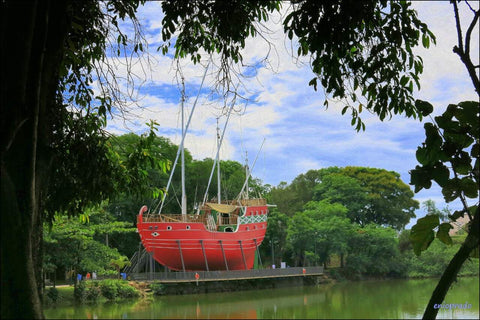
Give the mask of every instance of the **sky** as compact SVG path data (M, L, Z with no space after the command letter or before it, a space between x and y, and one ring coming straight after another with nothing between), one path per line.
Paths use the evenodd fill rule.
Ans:
M423 122L398 115L382 123L377 117L364 112L360 114L366 125L366 131L356 132L350 124L351 118L348 114L340 115L343 104L331 102L327 110L323 105L324 97L321 89L316 92L307 83L314 77L307 60L299 61L291 57L295 46L283 33L280 15L271 16L266 26L273 50L269 50L268 44L260 37L247 40L243 55L245 64L258 66L245 71L250 77L243 80L242 92L252 98L246 103L237 100L236 109L242 110L231 115L220 154L221 159L235 160L243 164L247 158L251 168L256 157L257 159L251 175L274 187L283 181L289 183L297 176L310 170L330 167L361 166L379 168L398 172L407 185L410 180L409 171L417 165L415 151L424 140ZM131 132L140 133L146 130L145 123L152 119L159 123L158 135L169 138L174 143L179 144L181 139L180 122L180 88L175 63L170 53L165 56L156 50L161 44L161 21L163 16L159 2L147 2L139 11L137 15L149 45L148 56L144 56L142 62L132 58L132 70L135 77L135 92L140 108L132 108L127 118L115 116L109 122L107 130L115 134ZM412 2L420 19L426 23L437 38L437 44L427 49L417 48L416 52L424 59L424 72L420 78L421 90L414 93L416 98L431 102L435 108L433 115L441 114L449 103L477 99L472 85L464 66L452 49L457 42L455 24L452 5L446 1ZM213 82L213 66L209 67L202 90L200 86L205 68L186 59L179 62L185 80L186 112L190 112L198 95L198 99L185 142L185 146L195 159L214 158L216 149L216 118L222 115L223 100L212 98L210 89ZM446 206L438 186L434 185L414 195L420 203L431 198L440 209ZM464 32L471 19L471 12L463 1L460 6ZM472 39L472 53L478 52L478 24ZM126 65L117 63L116 75L124 74ZM259 64L269 51L269 64ZM224 114L218 121L222 128L226 118ZM459 203L450 203L449 208L454 209L459 208ZM417 219L426 214L421 208L417 213ZM473 54L474 64L478 66L478 55ZM132 31L128 24L123 24L127 33ZM478 2L472 2L472 6L478 7ZM126 83L119 83L127 90ZM407 228L415 223L412 219ZM201 63L206 64L206 56Z

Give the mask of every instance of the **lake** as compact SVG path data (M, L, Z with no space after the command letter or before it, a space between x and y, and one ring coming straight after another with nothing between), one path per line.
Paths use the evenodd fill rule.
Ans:
M167 296L155 297L153 301L125 301L118 303L108 303L88 305L51 307L45 309L46 319L102 319L106 318L133 319L191 318L232 319L238 318L253 319L257 318L280 319L365 318L420 318L438 279L422 279L420 280L395 280L346 282L324 285L223 293L214 293L199 295ZM460 278L451 288L443 304L471 304L471 309L440 309L437 318L459 319L464 318L479 318L479 277Z

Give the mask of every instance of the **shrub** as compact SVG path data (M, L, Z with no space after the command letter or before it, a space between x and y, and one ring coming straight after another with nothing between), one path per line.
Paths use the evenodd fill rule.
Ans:
M101 290L99 286L98 282L95 282L89 286L86 292L85 296L86 300L96 302L101 294Z
M109 300L113 300L117 298L131 298L141 296L138 290L131 286L126 282L121 280L111 279L107 279L102 281L101 280L100 288L102 295Z
M152 290L154 295L164 295L166 290L166 287L163 285L159 283L154 283L150 285L150 287Z
M140 294L137 289L127 284L123 283L119 286L118 296L122 298L134 298L139 296Z
M51 302L56 303L59 297L59 293L58 289L54 287L50 287L47 291L46 295L47 299Z
M101 281L100 287L102 295L106 298L110 300L114 300L118 295L118 280L108 279Z
M86 286L85 281L80 281L79 283L75 285L74 292L74 298L76 302L81 302L85 301L86 295Z

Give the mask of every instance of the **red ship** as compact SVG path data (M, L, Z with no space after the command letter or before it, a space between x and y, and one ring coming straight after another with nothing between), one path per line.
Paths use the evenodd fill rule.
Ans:
M188 271L232 270L253 269L256 251L264 238L267 226L268 207L265 200L260 198L250 199L248 193L249 189L248 182L250 175L247 160L246 171L246 180L236 200L226 201L221 201L220 172L219 154L224 134L234 103L230 106L222 134L220 136L217 117L217 153L202 203L195 213L187 215L187 204L185 190L184 151L184 140L195 108L196 100L193 106L186 126L184 126L184 109L185 93L183 88L182 95L182 138L166 189L168 190L180 153L182 166L182 193L181 214L161 214L167 192L164 193L158 213L151 214L146 206L142 207L137 218L137 228L143 245L148 252L152 253L154 259L170 269ZM206 201L215 166L217 170L218 187L217 202L211 202ZM208 66L205 71L204 78L207 72Z
M152 253L155 260L173 270L195 271L204 270L235 270L252 269L254 265L255 253L264 238L267 226L268 209L265 199L243 199L220 204L216 203L206 203L201 209L199 214L176 215L168 214L144 214L148 211L146 206L142 207L137 218L137 226L142 243L148 252Z

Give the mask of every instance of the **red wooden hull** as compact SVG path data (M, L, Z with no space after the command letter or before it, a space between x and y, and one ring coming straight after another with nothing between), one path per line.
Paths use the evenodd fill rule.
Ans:
M267 206L246 206L245 214L239 218L235 232L211 231L207 230L205 224L200 222L150 222L141 215L146 208L141 210L137 218L137 226L142 243L148 252L152 253L155 260L173 270L204 271L202 270L241 270L253 268L256 248L263 242L267 226L267 217L268 211Z

